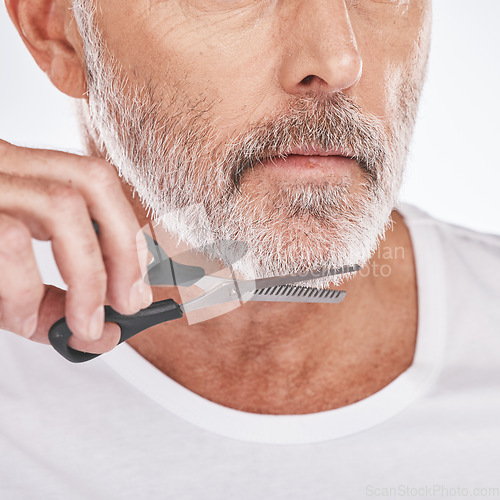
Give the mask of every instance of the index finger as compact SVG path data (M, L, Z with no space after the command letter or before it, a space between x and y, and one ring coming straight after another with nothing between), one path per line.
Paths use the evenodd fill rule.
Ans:
M144 269L148 257L147 245L134 211L123 191L121 181L114 167L103 159L86 157L56 151L40 150L26 150L22 148L15 148L10 154L21 157L12 159L10 163L16 166L15 174L34 176L65 183L79 191L86 201L91 218L99 224L99 241L107 275L107 297L111 306L122 314L133 314L152 303L152 293L150 287L144 282L141 271L141 264Z

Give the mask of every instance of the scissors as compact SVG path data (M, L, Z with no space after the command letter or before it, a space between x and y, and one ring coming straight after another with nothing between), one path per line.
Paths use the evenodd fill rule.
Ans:
M292 286L290 284L332 275L358 271L362 268L358 265L347 266L299 275L287 275L251 280L237 280L206 274L205 269L201 267L182 264L172 260L152 237L144 233L150 251L154 258L148 265L147 279L152 286L179 286L188 287L194 284L206 293L179 305L172 298L154 302L148 307L132 315L124 315L117 312L110 305L105 306L105 322L117 323L121 331L120 344L142 331L161 323L181 318L185 313L236 300L248 300L294 302L314 302L337 303L343 301L346 291ZM79 363L96 358L101 354L83 352L72 348L67 344L72 334L64 317L52 325L48 333L49 340L54 349L70 362ZM98 232L97 226L94 222L94 226Z

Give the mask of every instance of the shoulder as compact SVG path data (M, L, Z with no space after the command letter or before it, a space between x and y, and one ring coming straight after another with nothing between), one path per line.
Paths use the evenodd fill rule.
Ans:
M397 209L404 217L411 231L416 230L421 230L423 234L433 234L438 243L441 256L435 254L435 258L441 257L443 264L447 271L450 282L459 283L471 287L476 282L488 296L500 299L500 234L487 233L444 221L431 215L416 206L404 203L400 203Z
M459 253L465 256L474 256L478 254L491 256L495 262L500 263L500 234L482 232L463 226L447 222L433 216L416 206L406 203L400 203L396 209L403 215L405 220L410 227L421 226L427 226L434 229L440 238L443 244L448 244Z

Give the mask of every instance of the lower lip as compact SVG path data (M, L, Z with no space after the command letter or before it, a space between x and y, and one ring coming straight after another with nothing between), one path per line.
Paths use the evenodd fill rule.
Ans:
M315 174L320 173L333 174L341 176L347 176L352 174L353 170L358 164L356 160L351 158L336 155L328 156L320 156L290 155L283 159L278 157L262 161L264 168L275 171L279 170L291 174L295 173L300 174Z

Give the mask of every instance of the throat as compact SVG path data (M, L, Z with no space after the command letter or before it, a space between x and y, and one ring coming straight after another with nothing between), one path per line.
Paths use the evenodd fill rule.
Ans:
M174 335L160 335L171 339L163 350L152 338L138 336L129 341L137 351L168 376L193 392L215 403L242 411L265 414L304 414L334 409L355 403L381 390L411 366L414 356L417 332L417 310L411 294L389 300L390 308L370 311L365 308L365 314L356 324L341 322L337 316L323 315L323 320L296 337L294 342L285 343L277 331L274 341L270 340L266 343L247 342L244 348L234 340L231 344L218 342L218 336L208 329L196 339L189 339L195 335L186 331Z
M418 326L418 295L413 250L408 230L400 215L394 212L395 227L387 236L378 257L374 257L372 269L380 269L381 263L391 268L388 276L358 275L345 283L346 297L340 304L320 304L249 302L229 313L189 326L185 318L156 326L130 339L128 343L163 373L196 394L215 403L242 411L265 414L304 414L336 409L364 399L385 387L410 367L414 357ZM180 304L180 298L169 289L157 288L154 292L154 301L172 297Z

